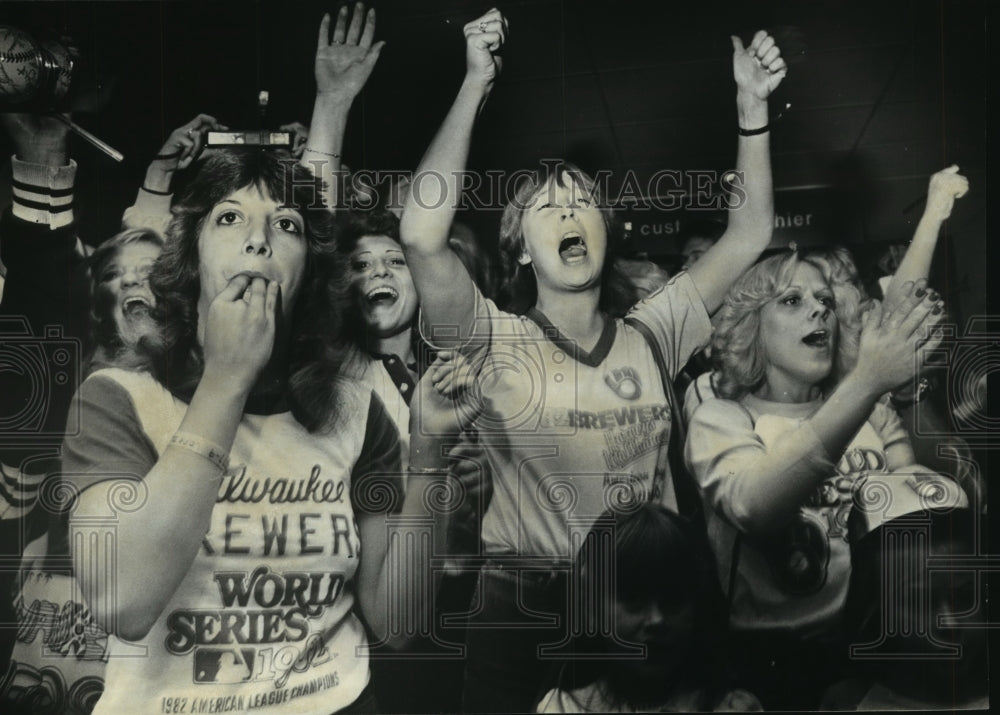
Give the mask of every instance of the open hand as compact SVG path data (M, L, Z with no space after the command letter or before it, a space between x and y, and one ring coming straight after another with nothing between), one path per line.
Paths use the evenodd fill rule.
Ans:
M884 306L878 301L873 301L873 307L863 317L858 356L855 372L864 379L880 394L912 379L920 367L917 354L918 347L926 354L940 344L942 338L932 330L945 316L944 306L937 293L927 288L924 279L915 283L909 282L903 286L904 297L894 306Z
M376 23L374 7L366 12L364 3L357 1L348 26L348 9L345 5L339 9L332 37L330 35L330 14L325 14L321 22L315 60L315 75L318 95L341 95L345 101L352 101L365 85L386 42L382 41L373 44Z

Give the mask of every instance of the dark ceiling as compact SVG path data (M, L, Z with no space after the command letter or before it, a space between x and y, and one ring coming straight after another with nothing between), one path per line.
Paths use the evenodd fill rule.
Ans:
M542 157L566 157L591 170L634 171L641 180L660 169L726 169L734 161L736 124L729 35L736 32L748 40L757 28L767 28L780 39L791 70L776 102L792 104L772 134L778 205L797 204L792 194L823 197L828 212L857 221L843 234L850 242L906 239L919 215L928 175L951 162L959 163L974 187L956 211L952 233L973 233L962 254L985 252L986 2L775 0L759 2L572 2L568 0L519 0L501 5L511 24L504 73L481 120L470 161L475 168L510 170L533 166ZM82 144L74 148L87 184L80 208L98 238L111 231L143 173L144 163L171 129L201 111L215 114L232 127L254 125L253 103L259 89L271 92L271 124L297 119L308 123L312 91L311 60L319 18L334 2L73 2L0 3L0 23L49 26L72 34L94 72L117 81L106 108L78 120L127 155L120 167ZM353 167L413 169L445 112L464 71L462 25L490 7L486 2L379 0L377 36L389 42L349 126L347 159ZM486 228L496 213L472 221Z

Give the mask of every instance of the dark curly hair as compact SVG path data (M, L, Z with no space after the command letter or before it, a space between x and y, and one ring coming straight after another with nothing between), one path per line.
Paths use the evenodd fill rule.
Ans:
M525 314L537 302L537 284L533 268L518 263L525 248L522 226L523 217L535 198L553 181L559 188L566 188L567 175L591 199L601 212L607 235L607 250L601 276L600 310L614 317L623 317L638 300L638 293L629 278L617 267L615 259L624 251L624 234L613 210L605 201L599 186L589 175L572 163L564 162L543 162L542 167L525 178L519 185L512 200L505 208L501 219L499 243L501 283L498 303L502 309L518 314Z
M166 246L149 279L157 304L154 314L163 327L158 341L145 343L154 376L178 397L189 400L204 370L204 357L197 339L198 305L200 290L198 239L205 221L215 205L238 190L252 186L302 214L307 253L303 286L293 310L289 328L291 339L289 375L285 397L295 418L311 432L333 423L338 403L337 393L349 348L341 339L345 306L346 269L335 248L334 216L322 205L323 183L286 153L256 148L238 148L214 152L200 159L181 193L175 198Z
M399 231L399 218L387 209L378 208L373 210L342 209L338 211L336 222L337 232L337 250L344 265L349 266L350 257L361 239L366 236L386 236L401 246ZM369 327L363 318L363 312L360 303L361 297L351 290L348 298L351 308L347 316L344 327L344 335L357 348L367 353L374 352L375 337L370 334ZM414 349L414 354L418 354L418 331L411 329L411 339ZM411 327L415 326L417 318L415 313Z

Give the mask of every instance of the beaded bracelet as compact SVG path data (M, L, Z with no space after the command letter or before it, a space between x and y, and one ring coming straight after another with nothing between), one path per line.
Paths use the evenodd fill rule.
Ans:
M169 444L177 446L212 462L223 473L227 471L229 466L229 453L216 444L191 433L183 432L176 432L172 437Z

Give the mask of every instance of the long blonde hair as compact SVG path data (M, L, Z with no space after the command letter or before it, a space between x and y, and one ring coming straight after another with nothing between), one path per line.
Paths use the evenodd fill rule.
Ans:
M788 286L797 267L804 262L818 269L833 291L839 330L835 366L821 386L826 392L850 370L856 361L862 314L869 302L855 281L857 273L849 253L844 248L831 251L803 256L794 251L769 257L754 266L733 284L716 318L711 345L716 387L720 395L728 399L737 399L759 388L764 382L767 362L760 337L760 312L763 306L781 294Z

